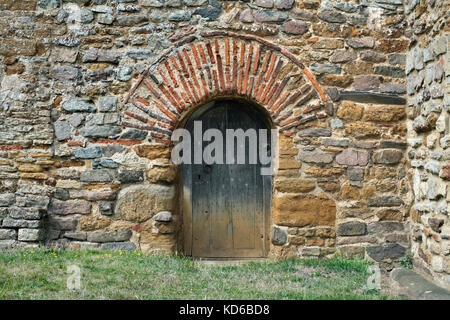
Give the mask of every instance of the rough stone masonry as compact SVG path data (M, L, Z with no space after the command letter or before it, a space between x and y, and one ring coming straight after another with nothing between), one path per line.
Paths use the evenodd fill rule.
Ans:
M183 253L183 213L179 201L179 169L170 162L170 134L194 109L219 96L244 98L267 110L280 134L276 173L273 180L270 257L308 256L325 257L336 253L366 257L389 269L399 264L399 260L412 253L417 269L450 287L450 224L449 220L450 140L449 129L450 21L448 0L258 0L236 1L202 0L0 0L0 248L34 247L131 249Z

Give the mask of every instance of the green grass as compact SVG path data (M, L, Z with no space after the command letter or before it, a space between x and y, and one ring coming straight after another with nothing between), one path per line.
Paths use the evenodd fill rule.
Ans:
M121 251L65 250L67 251L35 249L20 251L0 251L0 299L389 299L396 298L378 290L370 290L366 287L368 261L362 260L349 260L339 257L327 260L310 259L304 260L285 260L252 262L231 266L207 265L183 257L147 255L134 251L127 252ZM68 266L77 265L81 271L81 290L67 290Z

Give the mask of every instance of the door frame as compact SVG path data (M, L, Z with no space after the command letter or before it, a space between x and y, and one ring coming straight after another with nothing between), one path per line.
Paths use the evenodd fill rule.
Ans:
M192 238L193 234L192 215L192 183L191 179L185 179L191 177L190 172L185 172L181 163L178 169L180 179L178 179L180 202L180 211L182 215L182 244L184 256L192 256ZM267 126L268 129L275 128L274 124L270 115L265 109L250 101L237 97L220 97L206 102L202 104L187 116L179 123L179 127L184 128L189 120L194 119L199 117L215 105L215 101L222 100L235 100L249 105ZM268 197L269 199L264 198L264 203L268 202L263 217L263 258L268 256L270 247L270 232L273 191L273 176L267 176L267 179L270 179L270 192L265 192L264 197ZM272 157L272 165L276 165L278 155L276 152Z

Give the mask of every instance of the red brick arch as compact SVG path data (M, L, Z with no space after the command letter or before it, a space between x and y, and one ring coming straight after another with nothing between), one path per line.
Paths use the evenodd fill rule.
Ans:
M213 31L190 36L177 43L147 68L124 99L122 107L122 126L148 130L156 143L170 143L170 135L181 119L194 107L221 96L242 97L251 100L268 111L277 127L283 132L307 122L326 117L331 107L324 93L311 73L292 53L268 41L256 36L222 31Z

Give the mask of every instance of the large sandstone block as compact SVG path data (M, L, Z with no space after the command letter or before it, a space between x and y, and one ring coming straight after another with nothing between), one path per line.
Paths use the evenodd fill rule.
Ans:
M311 191L315 189L315 181L313 180L308 179L292 178L276 178L275 181L274 186L278 191L292 193L307 192Z
M274 205L273 222L278 225L283 226L297 227L314 226L334 226L336 217L336 203L323 194L317 195L307 194L309 195L289 195L274 198Z
M337 114L338 117L342 119L349 120L360 120L362 116L363 112L363 106L359 104L354 103L350 101L343 101L338 109Z
M147 171L147 177L150 182L155 183L161 182L166 183L170 183L174 181L176 177L177 173L177 169L176 166L170 165L168 166L154 166Z
M175 235L171 234L155 234L150 231L143 231L140 238L141 240L140 245L142 252L147 253L155 252L160 251L168 253L174 253L176 250L176 240Z
M111 223L111 219L108 218L103 216L85 216L81 218L80 219L78 223L78 228L81 230L88 231L92 231L100 229L107 227Z
M141 145L139 146L138 146L134 149L137 155L140 157L151 159L151 160L160 158L169 159L171 155L171 148L165 146L157 145Z
M406 115L404 106L395 106L391 105L389 106L373 106L366 108L363 119L366 121L389 122L398 121L404 119Z
M116 217L124 220L136 222L143 222L151 218L157 213L161 211L172 211L174 206L175 187L156 184L150 184L148 185L135 185L124 189L119 192L118 199L115 209L115 213Z

